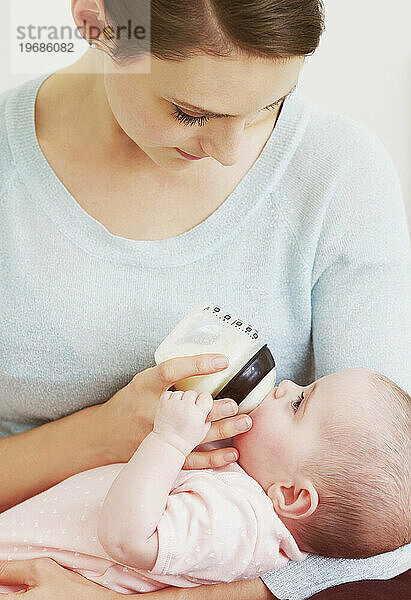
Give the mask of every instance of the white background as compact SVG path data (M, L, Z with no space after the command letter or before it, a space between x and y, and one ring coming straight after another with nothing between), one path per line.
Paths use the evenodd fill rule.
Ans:
M375 132L383 142L394 162L401 181L409 223L411 227L411 1L406 0L325 0L326 18L326 29L319 48L313 57L308 57L300 79L300 89L315 102L330 109L349 116ZM15 35L11 41L11 11L15 17L19 10L25 10L26 0L2 0L0 7L0 20L2 24L0 40L0 92L36 76L42 72L48 72L74 62L77 55L65 56L60 53L54 56L53 63L44 63L38 74L31 68L28 74L12 73L11 48L16 44ZM70 10L71 0L30 0L30 5L36 7L38 17L37 22L46 24L73 25ZM80 52L88 46L77 43L77 47ZM9 10L13 2L13 11Z

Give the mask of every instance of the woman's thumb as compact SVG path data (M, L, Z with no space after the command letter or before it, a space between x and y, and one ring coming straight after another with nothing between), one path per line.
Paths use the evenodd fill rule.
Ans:
M1 591L1 586L6 585L9 587L8 592L15 592L24 589L24 590L35 583L35 575L32 563L35 561L31 560L15 560L11 561L0 561L0 593ZM10 589L11 586L16 589Z
M225 369L228 365L227 357L221 354L201 354L199 355L179 357L169 359L137 375L141 375L143 379L142 383L154 392L161 393L169 388L177 382L188 377L210 374Z

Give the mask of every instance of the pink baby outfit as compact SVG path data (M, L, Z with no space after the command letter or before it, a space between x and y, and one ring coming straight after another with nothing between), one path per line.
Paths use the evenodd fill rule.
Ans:
M106 465L73 476L50 489L0 514L0 560L15 560L39 557L50 557L60 564L111 590L126 594L155 591L167 586L186 587L254 578L284 565L289 559L302 561L307 555L299 551L294 539L274 511L270 500L260 485L236 463L217 469L181 471L168 498L166 508L158 525L159 551L154 568L150 571L118 563L109 557L99 542L97 534L98 519L105 496L123 464ZM19 586L0 586L0 594L26 589Z

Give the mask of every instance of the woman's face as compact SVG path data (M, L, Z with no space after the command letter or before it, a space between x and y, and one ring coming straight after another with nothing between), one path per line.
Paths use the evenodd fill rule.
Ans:
M127 71L127 77L120 71L105 74L105 88L108 101L115 119L124 131L157 165L174 171L189 168L212 158L227 167L236 163L257 125L268 120L273 123L281 101L296 85L299 73L304 62L304 57L295 57L284 63L268 59L237 57L224 58L202 55L176 62L161 60L151 57L144 57L139 62L148 61L148 66L140 63L141 73ZM203 159L199 161L184 158L177 149ZM277 106L264 109L277 101ZM189 104L199 108L190 108Z

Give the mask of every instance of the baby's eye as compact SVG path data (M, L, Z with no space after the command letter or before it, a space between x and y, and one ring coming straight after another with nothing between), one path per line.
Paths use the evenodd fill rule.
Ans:
M304 398L304 392L302 392L301 395L298 396L298 400L291 403L294 410L297 412L300 405L303 402Z

